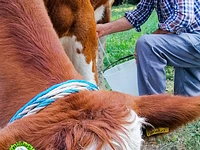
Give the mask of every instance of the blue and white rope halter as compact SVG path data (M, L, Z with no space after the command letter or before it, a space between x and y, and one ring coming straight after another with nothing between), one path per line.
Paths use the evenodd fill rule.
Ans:
M85 90L89 90L93 91L98 90L98 87L95 85L87 81L83 80L71 80L58 84L54 85L46 90L42 92L35 97L31 100L25 105L20 109L17 112L11 119L9 123L11 123L16 120L22 118L36 113L46 107L50 104L58 99L71 94L74 93Z

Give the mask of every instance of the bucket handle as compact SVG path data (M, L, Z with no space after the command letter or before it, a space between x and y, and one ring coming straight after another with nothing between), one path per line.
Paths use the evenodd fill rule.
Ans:
M112 66L118 62L123 60L126 59L131 58L132 57L133 59L133 54L129 55L128 55L120 58L112 63L111 63L102 71L104 72Z

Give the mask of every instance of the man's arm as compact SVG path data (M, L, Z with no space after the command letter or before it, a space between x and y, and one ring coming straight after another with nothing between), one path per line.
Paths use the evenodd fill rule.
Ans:
M132 28L133 28L133 27L128 20L124 17L123 17L119 19L118 20L103 24L97 24L97 30L96 28L98 35L98 37L102 37L102 36L114 33L123 31L128 30Z
M131 29L132 28L136 28L137 31L139 31L141 30L140 27L149 17L151 14L154 8L154 0L140 0L140 2L135 10L127 11L125 14L125 16L115 21L109 23L103 24L98 24L97 27L97 32L99 37L109 34L117 32L119 32Z

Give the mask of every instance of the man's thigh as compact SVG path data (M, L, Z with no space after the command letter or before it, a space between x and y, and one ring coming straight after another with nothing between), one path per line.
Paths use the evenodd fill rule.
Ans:
M174 34L156 34L144 35L144 43L150 45L151 47L151 53L154 53L152 57L158 56L163 58L167 60L167 64L172 66L179 67L189 68L194 67L200 67L200 34L181 33L183 34L178 35Z

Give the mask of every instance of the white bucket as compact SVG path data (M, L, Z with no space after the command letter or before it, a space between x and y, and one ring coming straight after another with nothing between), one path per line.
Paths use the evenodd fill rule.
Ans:
M113 91L117 91L129 94L136 96L140 95L138 93L137 72L137 68L135 59L133 59L128 61L127 61L113 67L104 71L103 75L106 80Z

